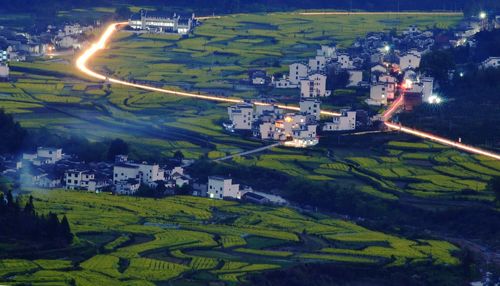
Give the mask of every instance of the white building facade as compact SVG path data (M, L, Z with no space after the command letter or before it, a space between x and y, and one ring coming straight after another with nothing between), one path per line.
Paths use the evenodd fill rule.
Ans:
M239 187L239 184L232 184L232 179L225 178L214 176L210 176L208 179L208 187L207 194L209 198L215 199L232 198L237 199L241 199L241 195Z
M252 104L239 104L239 105L228 107L229 120L231 120L233 129L238 130L252 130L252 125L254 118L254 110Z
M326 89L326 84L327 76L323 74L319 73L314 73L309 76L307 80L303 80L300 82L301 92L301 97L307 98L312 97L325 97L331 94Z

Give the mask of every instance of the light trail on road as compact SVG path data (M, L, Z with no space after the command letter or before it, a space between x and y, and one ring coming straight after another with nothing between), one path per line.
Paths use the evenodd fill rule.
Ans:
M224 97L191 93L159 88L141 84L138 84L126 81L105 76L92 70L87 67L87 62L100 50L104 49L110 38L117 29L121 26L127 25L129 22L122 22L118 23L114 23L109 25L96 43L92 44L90 48L88 49L77 59L76 64L77 68L85 74L93 78L113 83L136 88L151 91L186 97L194 98L213 101L240 104L246 102L241 99L228 98ZM282 109L296 111L300 111L300 107L277 104L275 106ZM334 116L340 116L341 113L325 111L321 111L321 115ZM256 101L253 104L261 106L268 106L272 104Z
M76 61L76 67L83 73L92 78L122 85L150 91L193 98L220 102L240 104L246 102L240 99L198 94L178 91L154 87L130 82L109 77L91 70L87 66L87 62L99 51L105 48L107 43L113 34L121 26L128 25L128 22L111 23L105 30L97 42L93 44L86 50L82 54ZM475 154L483 155L500 161L500 155L489 151L484 150L460 143L431 134L390 122L390 119L396 110L400 107L403 102L403 97L399 97L393 104L383 115L384 123L388 128L426 139L438 142L442 144ZM275 106L282 109L296 111L300 111L300 107L277 104ZM340 116L341 114L337 112L322 110L320 114L328 116ZM345 14L349 12L314 12L310 13L299 13L302 15L324 13L330 14L341 13ZM251 103L261 106L268 106L272 104L256 101Z
M383 123L391 129L399 131L433 141L465 151L476 154L483 155L500 161L500 155L485 150L457 142L447 139L425 132L403 126L392 122L387 121Z

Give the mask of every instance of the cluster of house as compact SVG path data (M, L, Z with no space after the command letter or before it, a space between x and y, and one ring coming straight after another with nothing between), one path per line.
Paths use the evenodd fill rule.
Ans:
M0 26L0 79L8 78L9 74L9 62L25 61L30 58L51 55L57 50L63 50L80 49L87 45L88 33L93 30L93 26L82 26L78 23L73 25L55 26L49 25L45 31L36 35L25 32L17 32Z
M300 113L286 113L280 108L273 104L254 104L250 102L228 107L229 118L231 122L223 125L227 130L234 131L236 130L252 132L253 135L263 140L269 140L282 141L285 145L297 147L304 147L316 145L318 142L317 129L318 121L320 118L320 100L312 98L305 98L300 101Z
M134 30L147 32L154 33L173 33L177 34L184 35L188 34L198 23L193 13L190 17L181 17L180 15L174 14L173 17L166 17L165 15L154 12L147 11L141 10L139 14L135 14L130 17L129 22L129 27Z
M243 200L263 204L287 204L286 200L275 195L255 191L250 187L232 183L232 179L212 176L208 177L208 183L200 183L186 174L183 166L189 165L190 161L185 160L181 163L177 162L168 166L162 166L158 164L138 163L130 161L126 155L117 155L114 162L102 162L88 164L75 160L71 156L64 154L62 149L56 148L38 147L35 153L24 153L19 161L14 158L8 159L0 157L1 176L9 177L14 181L18 181L22 187L33 187L50 189L57 188L63 188L69 190L89 191L96 192L107 191L122 195L132 195L139 191L140 186L146 186L164 194L174 194L175 189L189 186L193 196L208 197L214 199L230 199Z
M64 154L61 148L38 147L35 153L23 153L21 160L12 160L5 163L5 169L2 173L6 176L18 177L20 182L24 186L28 186L44 188L62 188L74 190L99 191L109 190L121 194L134 194L142 184L154 188L161 185L165 191L173 190L178 187L189 185L191 178L184 171L180 164L174 166L161 168L158 164L128 162L127 156L121 155L117 156L114 163L104 162L86 164L78 160L74 160L72 156Z
M416 25L410 26L400 34L380 32L368 33L365 37L357 39L349 49L339 50L334 46L323 45L316 51L316 55L305 62L296 62L289 65L288 73L278 78L267 76L265 71L253 70L249 73L251 84L256 85L270 85L280 89L300 89L300 114L286 114L274 106L253 106L249 103L232 106L228 111L231 123L224 126L230 130L249 130L262 139L284 140L293 146L302 147L317 144L316 128L319 119L319 98L330 97L331 91L327 89L327 74L348 73L348 87L355 87L369 90L370 97L365 102L370 105L380 106L387 105L400 94L405 94L405 108L409 109L422 102L433 102L436 97L433 92L436 85L433 78L419 72L422 56L434 47L445 48L461 45L469 40L468 44L473 45L472 36L483 30L500 28L500 15L490 20L486 17L474 17L464 20L456 30L441 30L437 29L421 31ZM361 125L370 124L369 120L359 120L367 117L367 113L362 111L341 110L341 116L335 116L332 121L323 123L322 131L343 131L354 130ZM481 64L482 68L500 67L500 57L490 57ZM382 119L376 116L372 120Z

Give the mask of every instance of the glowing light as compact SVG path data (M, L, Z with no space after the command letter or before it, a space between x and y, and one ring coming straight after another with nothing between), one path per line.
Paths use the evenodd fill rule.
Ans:
M433 104L439 104L443 101L442 100L439 96L435 95L431 95L428 99L428 103Z
M464 77L464 73L462 72L460 72L459 76L462 77Z
M403 84L404 85L402 85L404 89L412 89L413 87L413 81L409 79L406 79Z
M480 12L479 17L481 19L486 19L487 17L487 16L486 12L482 11L484 12Z
M384 48L385 51L388 52L392 49L391 48L389 45L386 45Z
M482 155L498 160L500 160L500 155L495 153L477 148L464 144L450 140L424 132L409 128L387 121L383 123L391 129L397 130L405 133L417 136L422 138L427 139L449 146L471 153L475 154Z
M151 91L159 92L174 95L188 97L221 102L236 103L243 103L243 100L239 99L197 94L177 91L173 90L158 88L150 86L128 82L126 81L108 77L93 71L87 67L87 62L100 50L104 49L108 41L114 32L121 26L127 25L129 22L121 22L119 23L114 23L109 25L96 43L92 44L89 49L83 52L76 61L76 67L82 72L88 76L96 79L122 85L141 89ZM277 104L276 107L287 110L300 111L300 107ZM327 111L321 111L321 115L332 116L340 116L340 113ZM252 103L259 106L268 106L272 104L257 101Z
M236 103L243 103L244 101L240 99L236 99L183 92L158 88L145 85L137 84L105 76L89 69L86 65L90 58L96 54L100 50L105 48L106 44L111 36L120 26L127 25L127 22L110 24L96 44L91 45L89 49L85 50L76 61L76 67L83 73L92 78L113 83L145 90L201 99L221 102ZM396 110L403 102L403 98L401 95L384 114L384 123L388 128L397 130L423 138L435 141L445 145L451 146L471 153L483 155L500 161L500 155L494 153L439 137L431 134L408 128L388 121ZM287 110L300 111L300 107L283 105L278 104L276 107ZM334 116L341 116L339 112L321 111L321 115ZM317 139L310 142L298 142L298 145L314 145L317 141ZM272 104L261 102L253 102L253 104L260 106L268 106ZM413 84L410 79L410 86Z

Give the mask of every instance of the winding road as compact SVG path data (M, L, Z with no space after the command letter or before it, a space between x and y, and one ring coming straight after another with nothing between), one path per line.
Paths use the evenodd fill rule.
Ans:
M96 72L87 67L87 62L99 51L105 49L108 42L113 34L121 27L128 25L128 22L111 23L105 30L97 42L93 44L78 57L76 61L76 66L81 72L90 77L99 80L145 90L198 99L238 104L244 103L244 99L230 98L208 95L191 93L159 88L146 85L133 83L115 78L112 78ZM483 155L493 159L500 160L500 155L496 153L471 146L457 142L429 133L406 127L390 121L394 113L398 111L403 102L403 97L400 97L393 103L383 115L384 124L387 128L405 133L426 139L464 151L475 154ZM283 105L278 104L277 107L282 109L294 111L298 111L301 109L295 106ZM322 110L320 114L328 116L340 116L340 113L336 112ZM252 104L263 106L271 105L268 103L256 101ZM322 16L325 13L339 13L337 12L322 12Z

